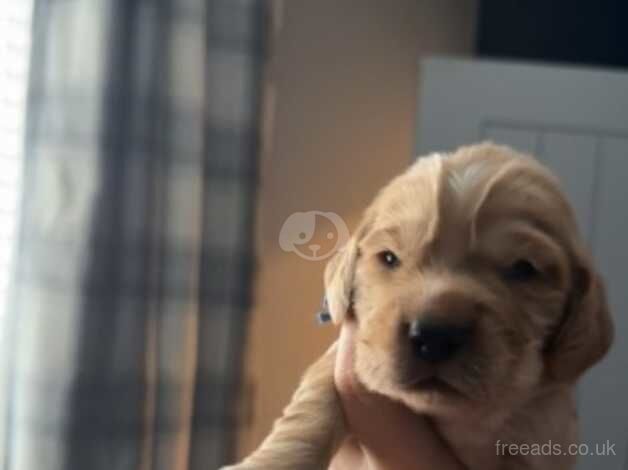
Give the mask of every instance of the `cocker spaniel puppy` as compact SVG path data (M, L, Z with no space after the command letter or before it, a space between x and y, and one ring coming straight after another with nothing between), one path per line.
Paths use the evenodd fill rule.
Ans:
M354 368L359 379L370 389L405 404L410 411L428 416L451 449L470 470L486 470L487 456L496 454L497 444L537 445L551 441L566 446L578 440L573 388L578 376L602 358L610 347L613 329L601 281L578 234L574 215L556 180L538 161L505 147L486 143L461 148L452 154L435 154L421 159L379 192L348 244L330 261L325 274L326 294L332 319L339 324L348 314L355 315L358 326ZM241 464L229 468L235 470L325 470L346 432L333 379L334 354L326 354L309 369L288 407L260 448ZM499 469L567 470L573 467L575 457L568 455L512 454L505 445L495 465Z

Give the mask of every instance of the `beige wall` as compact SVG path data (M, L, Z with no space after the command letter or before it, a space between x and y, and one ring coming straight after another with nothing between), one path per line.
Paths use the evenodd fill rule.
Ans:
M336 333L333 327L317 327L313 316L321 299L323 262L307 261L279 249L278 236L283 221L295 211L320 210L337 212L352 228L377 189L408 165L413 154L417 88L419 81L418 59L425 54L469 55L473 48L476 0L289 0L282 2L275 0L275 32L271 51L268 81L268 132L262 164L257 224L259 270L257 274L256 293L247 354L246 381L253 385L251 421L241 430L239 452L244 455L260 442L289 398L302 372L332 341Z

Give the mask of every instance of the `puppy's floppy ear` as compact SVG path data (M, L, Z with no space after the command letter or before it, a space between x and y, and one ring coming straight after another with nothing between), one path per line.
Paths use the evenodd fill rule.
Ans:
M356 265L359 257L359 250L358 243L364 236L371 225L371 218L368 211L363 220L348 243L334 255L327 265L324 274L325 293L328 309L335 324L342 322L352 306L352 298L354 290L354 281Z
M358 251L357 242L352 238L342 249L337 252L327 265L324 276L325 288L325 293L328 309L334 323L337 324L343 321L351 306L355 267L358 255Z
M555 335L551 340L547 350L548 370L551 379L560 382L571 382L575 380L586 370L604 357L612 344L614 328L608 308L604 286L600 277L593 271L590 261L580 257L581 261L575 271L573 276L572 289L563 318Z

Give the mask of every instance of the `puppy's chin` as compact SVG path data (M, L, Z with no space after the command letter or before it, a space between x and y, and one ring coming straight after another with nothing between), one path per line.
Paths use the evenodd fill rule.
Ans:
M393 369L383 365L367 371L356 369L359 380L364 384L367 389L374 393L378 393L403 404L413 411L417 413L433 417L469 417L471 413L476 414L486 406L486 402L481 400L475 400L462 389L450 382L436 376L428 377L416 382L401 382L397 379L384 373L380 375L372 372L375 370L380 371L389 371Z
M483 405L481 401L476 401L463 390L455 385L437 376L425 379L413 384L404 384L398 387L392 393L396 395L395 398L403 403L415 412L435 417L444 417L469 416L470 411L479 411L479 408Z
M524 402L537 390L541 377L542 367L533 355L528 355L511 365L512 369L508 370L497 368L491 370L487 376L477 378L472 382L464 378L454 363L452 368L410 381L393 382L386 390L386 395L401 402L415 412L437 418L459 418L467 420L484 417L495 414L500 414L500 410L508 409L517 403Z
M358 351L356 366L356 371L359 379L370 391L381 394L401 403L416 413L436 418L463 419L467 421L488 416L497 413L502 409L525 399L535 387L538 380L540 370L535 361L522 361L511 365L512 369L492 369L485 377L478 377L473 381L464 378L460 365L455 363L436 369L413 368L410 375L407 368L402 368L394 358L381 355L375 356ZM401 368L405 373L399 374ZM423 373L417 374L419 369Z
M402 403L415 412L431 416L448 416L467 415L471 412L478 412L487 405L487 388L478 378L465 380L461 365L457 362L435 366L411 358L408 353L397 348L392 352L376 352L371 349L358 348L356 356L356 373L361 382L372 392L381 394Z

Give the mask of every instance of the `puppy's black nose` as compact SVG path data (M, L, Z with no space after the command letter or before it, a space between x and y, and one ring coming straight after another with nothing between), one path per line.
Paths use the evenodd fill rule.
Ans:
M416 320L410 324L408 333L414 353L417 358L433 363L438 363L448 360L468 342L471 332L471 326L462 326L426 321Z

